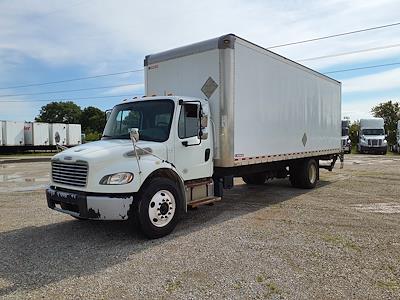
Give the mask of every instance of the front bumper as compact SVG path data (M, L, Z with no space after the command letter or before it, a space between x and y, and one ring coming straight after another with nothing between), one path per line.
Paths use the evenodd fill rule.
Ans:
M386 152L387 150L387 146L364 146L360 145L360 149L362 152L375 153L379 153Z
M46 195L48 207L57 211L69 214L76 217L86 219L118 220L124 220L128 219L128 212L133 201L133 194L105 194L89 193L71 190L61 189L52 186L46 189Z

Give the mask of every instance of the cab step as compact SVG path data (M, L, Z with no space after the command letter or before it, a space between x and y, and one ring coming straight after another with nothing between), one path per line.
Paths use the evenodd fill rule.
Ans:
M194 208L199 206L208 204L213 203L219 201L223 200L222 199L221 197L217 197L212 196L208 197L196 200L189 203L188 202L188 206L191 208Z

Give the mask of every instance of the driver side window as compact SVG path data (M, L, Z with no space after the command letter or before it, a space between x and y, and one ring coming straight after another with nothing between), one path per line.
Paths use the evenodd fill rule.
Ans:
M181 110L178 123L178 135L180 139L196 136L199 134L200 123L199 122L199 106L196 104L185 104L181 106Z

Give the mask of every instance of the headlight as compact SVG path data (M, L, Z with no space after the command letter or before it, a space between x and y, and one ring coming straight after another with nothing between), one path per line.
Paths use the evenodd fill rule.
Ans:
M122 172L118 173L107 175L102 178L99 183L103 185L121 185L130 183L133 180L134 176L132 173L126 172Z
M383 139L383 144L386 144L387 142L386 138L384 141Z

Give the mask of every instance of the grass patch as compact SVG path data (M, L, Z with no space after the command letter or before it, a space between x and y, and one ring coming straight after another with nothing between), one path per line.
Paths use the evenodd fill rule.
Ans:
M321 238L326 242L337 246L339 246L355 251L359 252L362 250L361 249L357 244L350 240L348 240L342 237L337 235L338 236L329 235L325 235Z
M242 288L243 286L243 281L241 280L237 280L233 286L235 290L238 290Z
M165 290L169 293L171 293L177 290L178 289L180 289L182 285L181 281L177 280L178 281L168 281L165 287Z
M256 280L259 284L260 283L264 281L264 277L261 275L257 275Z
M378 281L377 284L378 287L389 290L396 290L400 288L400 286L399 282L392 280L388 280L390 281Z

